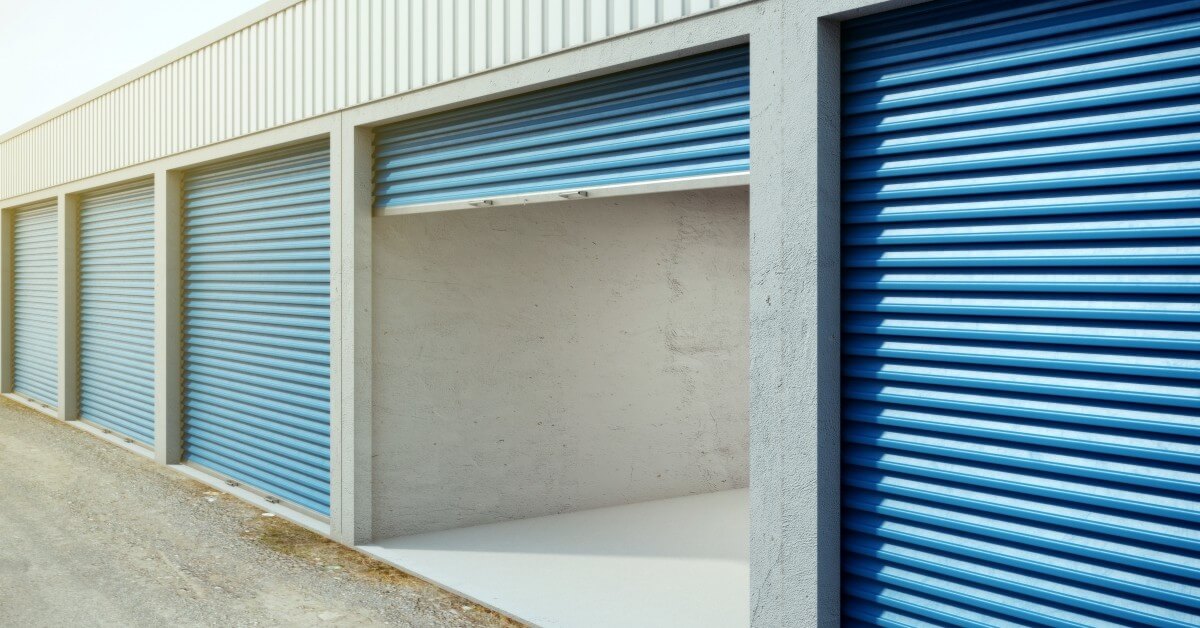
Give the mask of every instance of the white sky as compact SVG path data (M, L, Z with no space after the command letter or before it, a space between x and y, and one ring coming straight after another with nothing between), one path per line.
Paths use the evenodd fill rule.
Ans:
M264 0L0 0L0 134L10 130L254 8Z

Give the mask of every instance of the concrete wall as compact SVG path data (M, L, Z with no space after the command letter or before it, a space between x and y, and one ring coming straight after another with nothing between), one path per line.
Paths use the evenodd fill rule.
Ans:
M470 210L377 219L374 223L374 531L376 538L746 486L748 479L748 194L744 188Z

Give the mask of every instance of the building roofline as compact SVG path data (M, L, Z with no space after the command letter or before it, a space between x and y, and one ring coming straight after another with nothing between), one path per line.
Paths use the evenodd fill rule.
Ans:
M66 102L0 135L1 144L84 104L102 96L191 54L253 24L305 0L268 0L262 4L190 40L185 43Z

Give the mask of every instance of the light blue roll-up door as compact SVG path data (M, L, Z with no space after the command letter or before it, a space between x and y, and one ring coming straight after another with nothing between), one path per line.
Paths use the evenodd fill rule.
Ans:
M14 287L14 392L51 407L58 406L58 330L59 306L57 201L16 211L14 218L13 251Z
M80 418L117 432L150 446L154 441L154 211L153 182L148 180L83 195L79 202L80 395Z
M397 207L745 172L749 169L749 50L745 45L388 125L377 132L375 146L375 207Z
M1200 159L1200 1L971 1L931 2L847 23L843 31L843 607L847 625L1199 626L1200 622Z
M228 162L187 173L184 184L184 267L185 371L184 444L186 460L318 513L329 514L330 470L330 385L329 342L330 256L330 177L328 144L323 142Z

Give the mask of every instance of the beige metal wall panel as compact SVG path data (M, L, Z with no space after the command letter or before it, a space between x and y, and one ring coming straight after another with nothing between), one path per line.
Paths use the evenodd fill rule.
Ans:
M367 102L625 32L678 19L745 0L303 0L78 105L0 141L0 200Z

